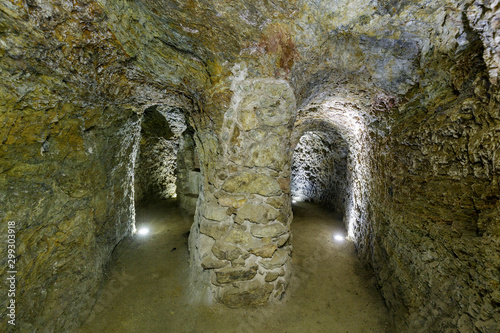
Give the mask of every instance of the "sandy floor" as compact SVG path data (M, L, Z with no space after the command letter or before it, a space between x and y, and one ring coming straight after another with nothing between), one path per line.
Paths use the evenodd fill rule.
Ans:
M290 333L323 332L393 332L387 310L380 296L373 285L373 278L362 266L356 256L353 244L347 241L340 242L333 240L333 235L344 232L340 220L333 214L322 207L306 203L294 204L294 221L292 225L294 275L282 302L260 308L242 309L230 309L222 305L202 306L189 304L186 298L188 261L187 236L191 222L181 216L173 201L165 201L137 210L137 228L147 226L152 231L146 236L138 235L121 243L116 248L106 284L94 311L79 332L204 332L286 332Z

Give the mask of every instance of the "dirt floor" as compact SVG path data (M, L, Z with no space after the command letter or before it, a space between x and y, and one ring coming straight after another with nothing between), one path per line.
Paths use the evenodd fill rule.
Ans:
M137 210L137 228L148 227L151 232L147 235L138 235L123 241L117 246L108 274L108 279L92 314L79 332L121 332L219 332L285 332L289 333L350 332L393 332L389 315L381 297L374 286L374 280L371 274L365 270L357 258L352 242L335 240L333 235L345 233L341 220L335 214L320 206L302 202L294 204L294 220L292 224L293 264L293 277L282 301L259 308L231 309L219 304L209 306L192 305L186 297L188 264L187 238L191 221L181 215L173 201L162 201Z

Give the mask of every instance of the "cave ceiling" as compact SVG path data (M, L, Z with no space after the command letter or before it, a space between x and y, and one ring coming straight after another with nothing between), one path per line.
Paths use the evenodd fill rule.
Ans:
M452 59L465 52L476 39L463 12L469 6L466 2L448 1L401 1L349 0L235 1L226 0L210 1L107 0L89 1L11 1L1 3L2 34L10 33L3 47L11 57L4 69L14 74L16 68L28 73L59 75L61 81L53 84L64 94L74 95L74 91L85 91L89 100L117 100L144 105L163 104L182 107L188 98L217 123L221 123L223 110L228 108L232 93L230 88L232 80L243 71L246 77L275 77L288 80L295 90L298 108L303 109L337 99L366 108L382 94L397 101L422 81L422 75L434 70L436 78L443 74L437 66L436 56Z

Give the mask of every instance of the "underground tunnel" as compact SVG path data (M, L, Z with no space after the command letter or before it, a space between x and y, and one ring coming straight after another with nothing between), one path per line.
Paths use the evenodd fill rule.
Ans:
M294 201L310 201L330 205L331 209L343 214L345 211L345 205L349 186L347 179L347 144L335 131L331 134L317 132L306 132L301 137L295 149L293 154L291 174L291 194Z
M290 1L62 0L4 0L0 2L0 244L1 307L0 331L11 332L256 332L264 330L298 332L498 332L500 328L500 138L499 47L500 5L497 1L294 0Z

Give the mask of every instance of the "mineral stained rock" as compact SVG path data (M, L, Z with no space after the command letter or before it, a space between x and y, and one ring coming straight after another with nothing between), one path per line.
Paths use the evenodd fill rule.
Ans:
M16 330L74 331L90 313L114 245L134 231L135 185L142 184L141 163L159 165L156 155L168 156L168 171L154 176L167 186L155 189L167 196L177 194L181 208L195 215L189 241L192 273L220 301L232 307L258 305L281 298L291 276L291 195L327 203L343 214L349 237L355 242L361 259L371 267L400 332L497 332L500 325L500 200L499 10L499 1L417 0L256 1L234 0L164 1L142 0L26 1L8 0L0 1L0 244L7 244L7 221L16 222ZM0 249L0 294L7 295L7 248ZM13 331L3 310L0 314L0 331ZM149 128L147 110L157 110L168 121L157 117ZM147 130L157 138L144 146ZM136 186L138 196L150 191ZM8 299L2 295L0 305L5 309Z

